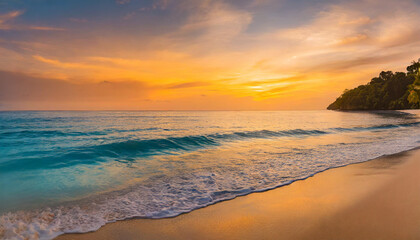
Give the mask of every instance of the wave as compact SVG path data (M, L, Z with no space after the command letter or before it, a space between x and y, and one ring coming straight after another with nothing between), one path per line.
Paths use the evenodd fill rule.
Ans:
M331 128L331 130L336 131L342 132L353 131L364 131L369 130L367 131L373 130L371 131L377 130L392 129L404 127L412 127L420 125L420 122L410 122L412 123L393 124L388 124L378 125L363 127L342 128Z
M12 137L19 138L23 137L27 138L50 137L65 137L70 136L68 137L79 136L94 136L107 135L111 133L133 132L150 131L159 130L163 130L167 131L167 129L153 128L142 128L138 129L108 129L100 131L88 131L84 132L76 131L70 132L72 131L49 130L30 130L10 131L0 132L0 137Z
M38 236L42 239L49 239L63 233L93 231L106 223L134 217L149 218L171 217L235 197L278 187L309 176L326 169L371 159L384 154L390 154L413 148L419 144L419 122L399 121L395 124L379 124L372 121L370 125L354 122L350 128L347 121L343 128L308 124L304 127L284 130L263 129L256 131L245 131L246 125L231 127L231 131L218 129L210 130L204 126L202 131L194 128L196 135L181 133L188 132L179 128L164 129L169 126L185 128L190 126L171 124L153 125L154 129L138 123L120 129L111 124L93 128L90 123L79 128L60 125L56 128L21 128L0 128L0 150L5 157L0 160L0 169L7 187L3 193L3 207L0 212L0 238L21 238ZM329 135L333 141L311 141L309 145L296 140L300 138ZM173 156L167 159L145 162L149 156L181 154L192 151L194 156ZM253 141L256 139L283 139L286 144L281 144L277 141ZM95 183L97 166L104 172ZM139 131L143 131L149 139L139 139ZM239 148L230 142L241 142L245 144ZM212 147L212 151L193 152ZM83 164L94 164L91 171L90 167ZM16 176L20 181L9 180ZM102 182L102 177L112 183ZM27 184L27 188L18 185L22 183ZM140 164L128 164L136 160ZM367 136L361 141L358 136ZM116 175L127 175L127 179ZM46 185L56 183L58 187ZM340 136L351 135L348 139ZM173 131L176 136L165 131ZM40 174L31 169L39 169ZM107 137L95 137L100 134Z
M33 153L38 157L22 157L4 162L0 163L0 171L4 172L21 171L37 169L44 169L68 167L80 164L94 164L111 160L122 162L132 161L155 155L174 154L178 154L222 145L223 143L231 141L241 141L259 138L263 139L283 137L299 137L330 134L338 132L383 130L404 127L411 127L420 125L420 121L410 123L379 125L363 127L343 128L330 128L326 130L311 129L313 130L296 129L277 131L266 130L252 131L244 131L238 132L178 137L172 137L156 139L130 140L120 142L108 143L99 145L78 147L67 150L48 152L41 154L39 152ZM56 134L56 131L28 131L32 134L42 132L45 134Z
M295 130L277 131L262 130L260 131L236 132L227 134L214 134L193 136L177 137L172 137L157 139L135 140L129 140L125 141L92 146L87 146L71 149L64 152L56 152L46 153L42 156L34 157L25 157L1 163L0 164L0 171L4 172L54 168L59 168L71 166L79 164L93 164L110 160L125 162L154 155L174 154L206 148L213 146L219 146L225 141L241 140L253 138L264 138L286 136L297 136L326 134L327 132L316 130L311 130L293 129ZM33 154L40 155L40 151Z
M221 190L214 184L217 180L215 174L208 173L201 176L193 174L187 179L183 176L167 181L159 181L159 179L150 179L153 184L137 185L125 189L111 192L54 207L49 207L27 211L9 212L0 216L0 238L9 236L21 239L29 239L35 235L42 239L51 239L65 233L82 233L96 231L102 226L108 223L126 219L139 218L145 218L156 219L173 217L223 201L230 200L240 196L244 196L252 193L263 192L284 186L300 180L304 180L326 170L361 162L387 155L395 154L413 149L413 146L394 151L390 151L383 154L371 155L363 159L355 159L354 161L331 166L323 167L291 177L282 177L268 185L262 186L252 186L234 189ZM203 185L202 178L209 183L201 189L189 188L192 186L199 187ZM196 182L189 187L185 187L180 181L191 183Z

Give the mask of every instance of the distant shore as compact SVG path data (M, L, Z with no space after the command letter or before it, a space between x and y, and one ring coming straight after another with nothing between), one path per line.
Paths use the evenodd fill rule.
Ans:
M136 219L107 224L96 232L81 234L66 234L58 237L59 240L81 239L420 239L420 191L420 175L420 149L410 151L380 158L366 162L328 170L305 180L295 182L290 185L265 192L252 194L206 207L177 217L164 219Z

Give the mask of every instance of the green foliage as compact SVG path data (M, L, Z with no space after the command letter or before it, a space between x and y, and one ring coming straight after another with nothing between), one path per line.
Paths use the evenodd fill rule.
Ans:
M336 99L333 103L329 105L327 109L332 110L386 110L409 109L415 109L420 107L420 70L420 58L419 61L413 61L411 65L407 67L407 73L401 72L384 71L380 73L378 77L373 78L367 85L361 85L356 88L349 90L346 89L342 95Z
M407 67L407 72L411 74L415 74L419 72L420 66L420 59L416 62L417 61L413 61L411 65Z
M414 83L409 86L409 90L410 94L409 93L408 99L409 103L410 103L417 106L417 108L420 104L420 97L419 99L420 91L420 71L417 70L417 74L416 74Z
M418 93L415 91L411 91L408 97L408 100L410 104L418 104L420 102L419 99Z

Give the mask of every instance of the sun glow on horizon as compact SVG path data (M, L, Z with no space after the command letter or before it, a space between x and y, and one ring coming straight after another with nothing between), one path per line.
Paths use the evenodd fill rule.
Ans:
M0 109L87 109L238 110L323 109L345 89L365 83L384 69L399 71L411 61L417 59L420 46L418 35L420 27L411 23L420 21L420 5L414 0L402 0L397 3L361 0L343 2L324 0L316 4L269 0L230 1L226 0L192 1L155 0L151 1L133 0L122 3L111 1L104 2L94 1L88 4L77 0L66 5L59 2L40 1L32 5L26 1L1 3L0 18ZM101 5L94 14L87 14L81 9L92 9Z

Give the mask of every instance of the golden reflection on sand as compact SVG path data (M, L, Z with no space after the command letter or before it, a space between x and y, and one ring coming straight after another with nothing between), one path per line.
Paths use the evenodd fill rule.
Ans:
M257 193L220 203L173 218L156 220L148 219L135 219L108 224L96 232L84 234L70 234L61 236L57 239L420 239L420 175L420 150L415 150L410 152L382 158L359 164L329 170L302 181L296 182L288 186L265 192Z

